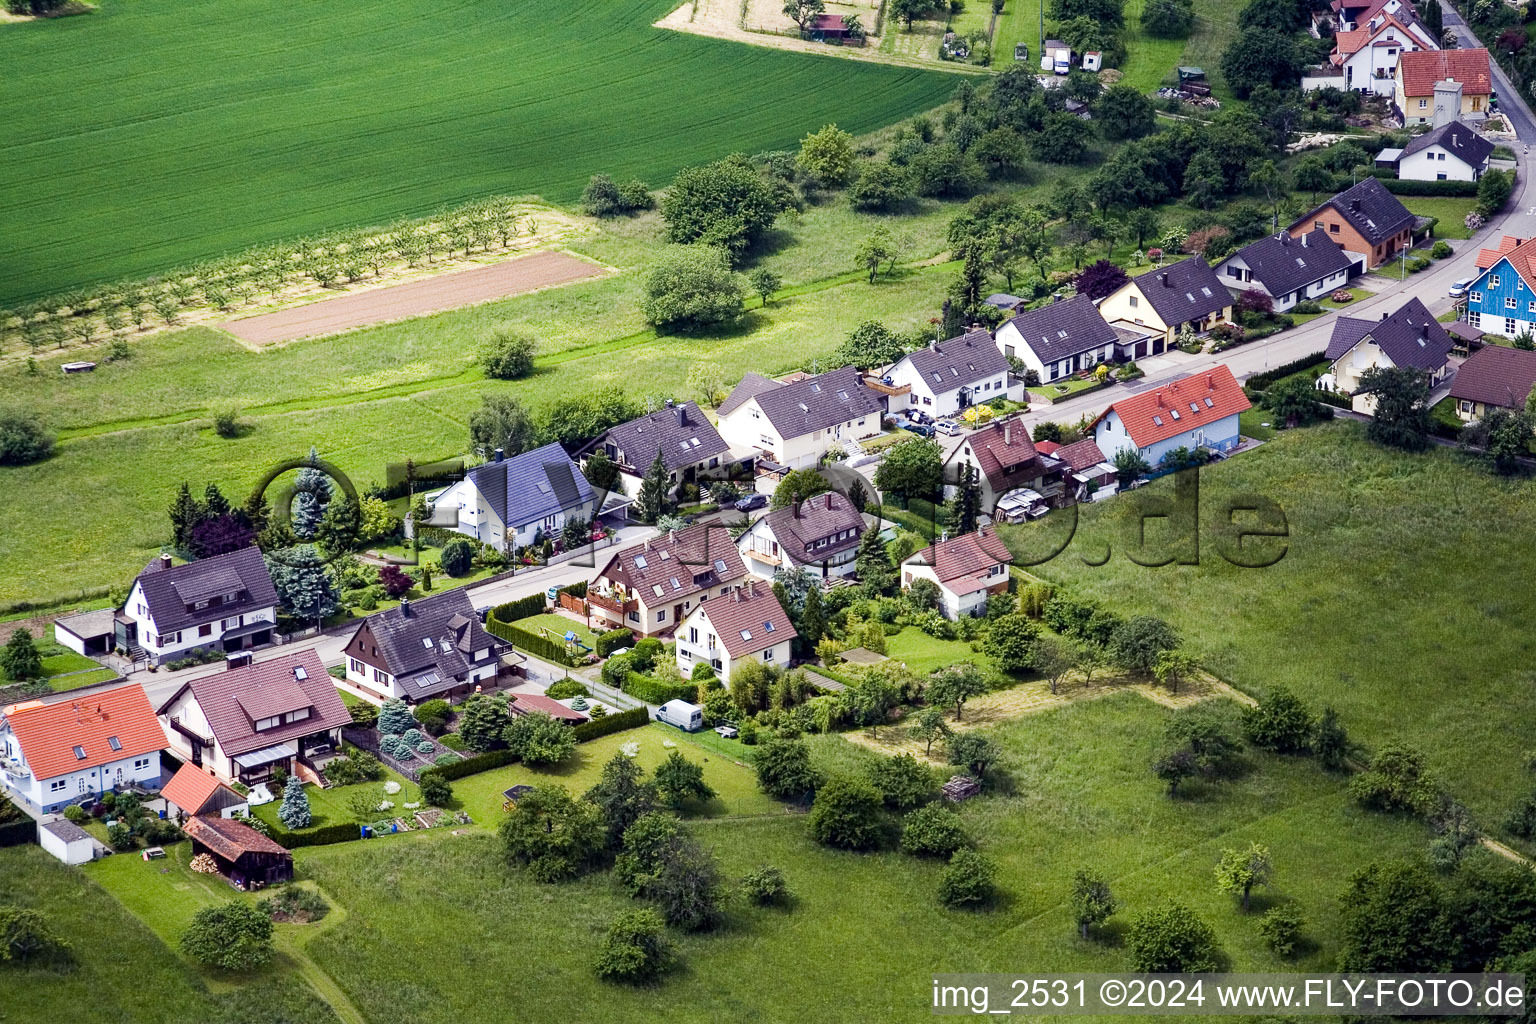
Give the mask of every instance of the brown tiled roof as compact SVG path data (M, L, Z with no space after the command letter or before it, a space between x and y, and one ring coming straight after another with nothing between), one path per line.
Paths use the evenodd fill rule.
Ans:
M133 684L83 697L46 704L37 699L0 708L0 712L15 735L33 776L43 780L162 750L167 740L141 685Z
M1399 56L1399 69L1406 98L1430 96L1438 82L1448 79L1461 83L1464 95L1488 95L1492 90L1489 54L1485 48L1410 51Z
M973 432L963 443L971 449L982 474L995 491L1004 491L1015 485L1018 480L1031 479L1039 473L1038 450L1030 438L1028 429L1021 420L1007 419L989 425Z
M159 708L162 715L188 688L210 724L213 734L226 754L231 757L351 723L352 718L315 651L308 650L191 680ZM254 720L302 708L313 708L309 717L256 733ZM257 706L263 714L252 714L247 707ZM301 668L304 678L297 678Z
M732 659L762 651L775 644L794 639L798 634L768 584L756 582L733 591L731 595L702 604L696 612L709 621Z
M589 716L573 710L557 701L541 694L517 694L514 699L511 707L512 713L519 714L544 713L559 721L574 723L579 723L587 720Z
M783 551L792 561L802 564L818 563L838 553L857 546L865 528L863 517L846 497L836 491L812 496L798 505L772 511L763 519ZM851 531L850 535L841 539L834 539L844 531ZM817 541L826 541L821 547L816 547Z
M195 816L188 819L182 827L187 836L226 860L234 862L245 853L266 853L290 856L288 851L273 840L247 825L235 820L209 816Z
M994 580L989 578L990 570L1000 563L1007 564L1013 557L994 530L984 529L933 545L914 554L908 561L913 563L933 566L937 579L947 589L958 594L966 594L989 586Z
M1514 409L1523 409L1527 397L1536 385L1536 352L1491 345L1486 345L1470 356L1457 371L1450 389L1451 398Z
M646 604L662 601L682 601L702 591L734 581L746 575L746 568L735 542L724 527L699 524L622 550L613 555L598 575L624 585L637 593Z
M1068 463L1072 471L1076 473L1095 466L1106 461L1105 457L1093 437L1087 437L1057 450L1056 457Z

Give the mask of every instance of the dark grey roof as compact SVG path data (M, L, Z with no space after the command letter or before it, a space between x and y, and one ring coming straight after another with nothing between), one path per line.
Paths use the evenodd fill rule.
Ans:
M1454 341L1418 298L1412 298L1394 313L1382 320L1371 322L1352 319L1348 332L1341 336L1338 323L1326 354L1331 361L1337 359L1367 337L1377 344L1396 366L1409 367L1432 372L1444 366ZM1356 324L1363 324L1366 328L1352 342L1344 343Z
M796 564L817 564L858 545L866 526L862 516L847 498L835 491L814 495L799 503L769 512L764 518L767 528L777 540L783 553Z
M755 396L760 408L782 438L798 437L871 414L879 414L883 409L883 400L864 386L859 372L850 366L764 390Z
M668 471L672 472L726 452L729 446L695 403L691 401L678 405L672 405L612 428L598 442L620 466L642 473L651 465L659 448Z
M277 596L261 552L254 545L240 550L165 569L160 559L151 562L135 581L142 587L147 610L157 630L163 633L179 630L189 626L273 606L277 603ZM213 602L227 594L238 594L234 601L226 603L212 603L206 608L194 612L191 605L204 599Z
M1018 314L1005 323L1018 331L1023 341L1043 363L1048 364L1117 342L1118 336L1105 320L1092 300L1087 295L1081 294L1068 299Z
M552 443L498 462L492 461L470 470L466 476L480 492L507 528L516 528L563 511L569 511L593 499L591 486L559 443Z
M457 589L370 615L365 621L390 672L398 678L403 689L415 700L449 689L461 682L472 666L474 651L490 649L497 652L505 643L485 631L466 591Z
M1350 188L1332 197L1293 223L1292 227L1310 221L1318 211L1331 207L1373 246L1383 242L1411 226L1415 220L1414 215L1374 177L1366 177Z
M778 382L754 372L747 372L725 401L716 410L720 416L727 415L752 398L767 391L783 386Z
M41 827L66 843L87 840L91 838L87 832L74 823L64 819L43 823Z
M1255 279L1263 285L1271 295L1280 296L1308 286L1351 267L1353 261L1323 228L1315 230L1296 239L1284 232L1263 238L1242 248L1217 266L1218 271L1233 259L1239 259L1247 265Z
M1232 305L1232 297L1213 269L1201 256L1194 255L1176 264L1138 276L1133 282L1165 324L1171 326L1208 316Z
M1354 347L1370 330L1375 322L1358 318L1340 316L1335 320L1325 356L1332 362Z
M1452 121L1412 140L1403 150L1399 161L1437 144L1469 166L1481 167L1494 150L1494 144L1476 133L1473 129L1459 121Z
M987 331L978 330L916 350L903 357L923 379L925 385L935 394L944 394L1008 372L1008 361Z

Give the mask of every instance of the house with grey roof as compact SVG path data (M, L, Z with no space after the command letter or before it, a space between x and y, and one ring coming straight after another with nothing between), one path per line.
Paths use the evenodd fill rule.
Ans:
M226 653L271 643L276 622L277 595L262 553L254 545L236 551L177 566L167 553L155 558L135 580L123 608L114 619L111 646L145 657L155 666L203 650Z
M1286 312L1302 301L1317 299L1347 285L1354 262L1325 230L1315 229L1296 238L1284 232L1262 238L1240 249L1215 266L1215 271L1235 297L1248 290L1257 290L1270 297L1276 312Z
M1159 354L1175 344L1183 327L1187 325L1197 333L1207 331L1218 323L1231 320L1232 296L1203 256L1195 255L1173 264L1151 270L1134 278L1101 300L1098 311L1111 326L1127 328L1134 340L1121 344L1118 355L1130 359Z
M1422 371L1428 376L1432 388L1444 381L1451 369L1450 354L1455 341L1418 298L1412 298L1395 312L1374 321L1342 316L1336 320L1326 353L1331 369L1318 383L1351 397L1354 411L1366 414L1374 414L1375 396L1363 388L1362 377L1371 368L1406 367Z
M1061 379L1114 358L1118 337L1088 295L1076 295L1071 298L1017 314L998 327L995 333L995 344L1006 358L1018 358L1027 369L1035 371L1042 383Z
M1402 149L1395 161L1398 179L1432 181L1437 180L1478 181L1488 167L1494 144L1461 121L1453 120L1413 139Z
M623 489L630 498L637 496L644 478L659 453L667 472L670 486L694 482L700 478L730 465L729 446L694 401L678 403L668 398L663 408L609 429L590 445L589 451L602 450L620 471Z
M882 433L881 419L886 407L884 397L865 387L856 368L847 366L814 376L799 376L791 381L776 381L749 372L718 410L718 431L734 452L754 453L786 469L815 467L828 450L848 440L862 440Z
M1351 187L1329 198L1291 224L1286 231L1294 237L1322 229L1360 264L1355 272L1368 271L1389 260L1401 249L1410 245L1419 220L1376 177L1366 177Z
M936 416L951 416L970 406L1007 397L1009 363L986 330L973 330L962 336L930 344L907 354L891 366L887 374L888 382L898 388L909 388L906 406Z
M558 536L568 520L590 521L594 513L594 491L577 465L558 443L551 444L508 458L498 448L491 461L469 470L464 479L447 488L432 503L431 525L450 529L504 551L510 542L521 548L548 537Z
M478 685L491 686L504 665L513 672L523 659L510 651L510 645L486 631L465 590L457 589L415 602L403 599L397 607L372 614L361 622L344 648L346 685L362 695L380 701L397 697L413 704L427 699L465 696Z

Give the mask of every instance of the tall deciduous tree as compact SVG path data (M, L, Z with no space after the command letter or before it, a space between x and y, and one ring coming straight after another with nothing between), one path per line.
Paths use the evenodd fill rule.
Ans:
M1427 373L1410 367L1371 367L1360 376L1360 388L1375 398L1375 412L1366 429L1366 436L1377 443L1410 451L1420 451L1428 446L1430 423L1428 404L1430 389Z
M852 135L833 124L829 124L803 138L796 162L799 171L817 185L826 188L841 188L853 180L856 162ZM809 3L821 8L820 0L791 0L791 5L804 9Z

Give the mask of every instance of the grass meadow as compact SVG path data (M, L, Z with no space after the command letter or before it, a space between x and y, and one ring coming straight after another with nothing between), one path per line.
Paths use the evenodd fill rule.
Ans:
M668 0L560 3L544 0L497 7L459 3L424 8L399 0L303 14L275 0L230 7L208 0L113 0L89 17L7 26L0 44L8 88L0 99L0 160L13 178L54 184L0 198L0 303L164 268L262 242L416 214L481 195L537 193L554 202L571 202L594 171L663 185L678 168L744 150L783 149L830 120L862 133L937 104L956 84L948 75L750 47L650 27L674 5ZM61 66L69 66L69 89L56 88Z
M1536 613L1536 597L1527 582L1536 571L1536 548L1524 528L1536 514L1536 484L1499 478L1447 449L1412 455L1383 450L1365 441L1361 425L1341 423L1278 434L1261 448L1201 471L1201 562L1145 569L1126 558L1142 502L1171 493L1171 480L1087 509L1072 548L1032 571L1121 612L1159 615L1174 624L1209 669L1255 696L1275 686L1287 686L1316 706L1333 705L1354 739L1372 748L1399 737L1427 752L1451 793L1467 804L1486 827L1495 827L1530 781L1522 763L1536 711L1526 625ZM1222 559L1216 549L1221 502L1246 493L1269 496L1283 507L1290 533L1284 558L1269 568L1242 569ZM1093 568L1083 558L1100 559L1107 543L1114 550L1107 564ZM1158 551L1190 551L1152 540Z

